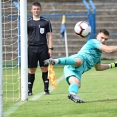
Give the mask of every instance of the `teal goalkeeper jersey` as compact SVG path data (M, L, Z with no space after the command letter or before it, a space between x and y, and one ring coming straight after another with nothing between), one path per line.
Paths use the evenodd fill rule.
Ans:
M73 58L77 58L78 57L82 59L83 61L83 72L85 72L89 70L98 63L102 62L101 61L101 59L102 51L97 48L101 45L103 44L96 39L91 39L88 41L87 42L76 55L72 55L71 57ZM77 68L76 69L77 71Z

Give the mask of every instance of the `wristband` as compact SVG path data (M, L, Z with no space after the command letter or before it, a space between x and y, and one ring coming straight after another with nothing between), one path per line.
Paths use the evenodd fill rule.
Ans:
M52 48L48 48L51 50L53 50L53 46Z

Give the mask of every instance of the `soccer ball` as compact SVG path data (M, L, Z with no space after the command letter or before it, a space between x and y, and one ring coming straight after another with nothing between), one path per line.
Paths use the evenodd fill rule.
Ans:
M82 38L86 38L91 32L91 27L88 22L84 21L80 21L76 23L74 29L75 33L80 37Z

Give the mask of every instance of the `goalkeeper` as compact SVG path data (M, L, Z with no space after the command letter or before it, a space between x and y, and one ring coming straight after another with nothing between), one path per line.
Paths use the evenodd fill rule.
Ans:
M52 65L56 64L65 65L64 69L64 73L66 78L66 80L69 85L69 93L68 98L77 103L84 103L84 101L77 95L80 87L81 87L81 77L83 73L89 70L94 66L97 71L101 71L116 67L117 67L117 63L106 64L102 64L101 62L101 58L102 52L103 51L107 53L112 53L117 52L117 46L107 46L106 44L108 40L109 34L109 32L105 29L103 29L97 34L96 39L90 39L81 49L78 53L69 57L60 58L56 59L48 59L44 61L46 65L47 64L52 64Z

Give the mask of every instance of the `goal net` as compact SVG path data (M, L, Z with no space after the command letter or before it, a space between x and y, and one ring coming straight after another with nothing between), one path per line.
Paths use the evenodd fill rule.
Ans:
M15 101L19 100L21 96L20 95L20 77L21 79L20 70L20 45L19 47L20 41L19 24L19 13L17 9L14 5L12 0L2 0L2 33L2 45L3 67L3 98L4 102L8 102L6 101L11 100Z

